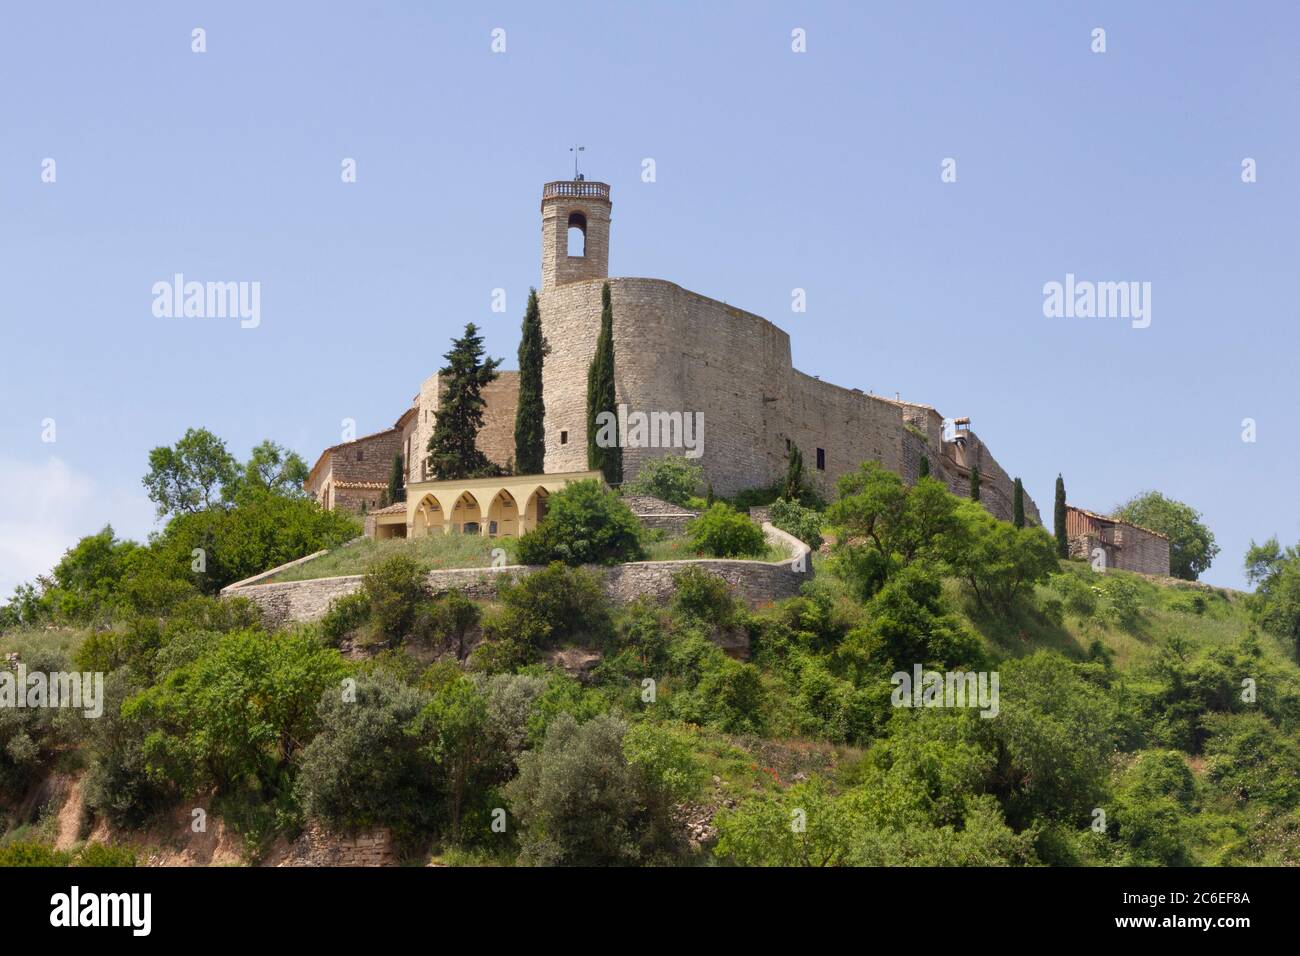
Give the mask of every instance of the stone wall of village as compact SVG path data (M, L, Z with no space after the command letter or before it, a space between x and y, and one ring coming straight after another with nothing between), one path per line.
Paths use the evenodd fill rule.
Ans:
M644 595L667 600L675 592L674 578L689 566L697 566L727 581L735 595L754 607L798 595L802 584L813 576L809 547L771 524L763 526L768 540L791 552L792 558L777 562L731 559L633 562L607 567L594 567L590 569L601 576L606 595L615 603L626 604ZM249 581L230 585L220 593L226 598L247 598L261 609L264 625L272 630L293 622L309 622L321 619L333 601L361 589L363 577L358 575L268 583L257 582L275 573L274 569ZM536 567L509 566L500 568L439 569L427 573L427 586L434 596L456 589L472 599L494 600L502 583L541 569Z

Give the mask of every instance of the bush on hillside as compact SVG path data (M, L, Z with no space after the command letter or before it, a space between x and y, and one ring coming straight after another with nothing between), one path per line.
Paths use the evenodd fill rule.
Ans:
M649 459L642 464L636 478L622 486L622 493L626 495L649 495L683 507L697 494L702 480L702 468L690 459L679 455L665 455Z
M815 551L820 548L823 540L821 534L822 516L821 512L784 499L779 499L770 506L769 514L771 524L781 530L787 532L806 544Z
M760 557L766 554L767 544L761 528L746 515L737 512L728 505L718 502L697 518L687 523L687 534L696 553L722 558L743 557Z
M618 496L596 480L573 482L549 497L547 515L536 528L524 534L519 540L519 560L526 565L542 565L557 561L573 566L585 564L613 564L644 559L644 552L641 541L641 526L634 514Z

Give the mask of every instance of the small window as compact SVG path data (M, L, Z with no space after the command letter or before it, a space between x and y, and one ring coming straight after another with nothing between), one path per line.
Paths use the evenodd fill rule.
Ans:
M816 448L816 469L825 471L825 451L821 448Z
M568 434L567 430L562 430L560 433L560 444L563 445L567 444L568 440Z
M498 522L492 519L489 523L489 536L495 538L498 533Z

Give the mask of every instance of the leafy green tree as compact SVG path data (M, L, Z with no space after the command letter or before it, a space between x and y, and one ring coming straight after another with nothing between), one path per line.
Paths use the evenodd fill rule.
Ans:
M294 790L306 815L345 833L380 826L390 827L403 836L429 828L434 822L432 811L439 798L434 764L422 751L423 743L417 731L418 720L430 696L381 672L358 676L354 694L344 696L336 687L323 693L318 704L319 731L303 750Z
M149 470L143 480L150 499L155 503L158 517L199 512L220 504L223 488L236 482L240 473L240 468L235 458L227 450L223 441L205 428L190 428L174 446L157 446L149 452Z
M305 483L309 475L309 467L299 455L270 440L266 440L253 448L248 462L241 466L232 487L227 487L223 493L227 502L237 502L244 493L269 492L276 495L294 498L306 496Z
M429 468L436 480L463 479L501 473L477 446L477 436L483 425L486 402L482 395L483 389L498 377L497 369L501 360L484 357L483 339L473 322L466 324L463 336L453 341L451 350L443 356L448 364L439 371L443 383L434 429L427 446Z
M1219 551L1213 534L1201 520L1201 514L1191 507L1153 490L1135 497L1115 510L1115 517L1165 535L1169 538L1171 575L1187 580L1195 580L1208 568Z
M612 485L622 484L623 456L618 437L606 448L598 440L601 430L597 417L605 413L617 416L617 402L615 386L615 353L612 304L610 287L607 281L602 287L602 307L601 324L592 361L588 373L587 396L587 421L588 465L589 469L602 471L606 482Z
M256 631L236 631L211 642L196 659L169 673L163 682L124 702L123 716L148 728L143 752L149 776L172 782L187 794L215 786L219 792L230 792L246 781L254 781L262 794L272 797L288 792L297 751L313 737L319 725L318 702L329 687L337 694L347 667L336 651L323 647L308 633L269 635Z
M797 502L781 498L772 503L769 511L770 521L773 526L790 534L802 541L814 550L820 548L823 540L821 534L822 514L814 509L805 507Z
M1017 528L997 520L973 502L961 504L959 514L966 528L961 545L950 550L949 565L965 583L981 609L988 614L1009 616L1015 608L1028 602L1036 584L1045 582L1058 567L1051 538L1041 528Z
M1017 528L1024 528L1026 524L1024 502L1024 494L1023 485L1021 479L1017 477L1014 481L1013 490L1013 525Z
M1067 514L1066 491L1062 476L1058 473L1055 488L1054 513L1054 535L1056 544L1057 556L1063 559L1069 557L1069 544L1067 526Z
M411 632L415 624L420 605L428 599L427 576L423 568L407 554L395 553L371 565L364 575L362 587L370 602L369 618L376 629L376 637L381 640L402 640Z
M896 570L917 559L935 559L960 545L966 530L956 511L960 502L934 478L922 478L909 488L899 477L876 462L864 462L858 470L841 476L837 484L838 498L826 511L826 522L837 536L833 562L838 573L865 599L871 597Z
M613 633L608 604L598 577L585 568L570 568L556 561L545 568L499 588L500 609L484 621L484 632L489 639L510 645L517 657L526 658L534 651L571 640L589 645L600 645Z
M779 792L742 801L737 807L720 809L716 819L719 836L714 852L718 856L743 866L816 867L847 865L857 819L849 800L835 797L821 777L814 778Z
M1255 594L1249 599L1252 612L1264 630L1291 641L1297 660L1300 660L1300 545L1281 549L1276 536L1257 546L1253 540L1246 557L1246 568L1248 580L1257 585Z
M746 515L738 512L727 504L718 502L698 517L687 523L686 532L690 540L692 549L698 554L722 558L737 557L761 557L766 553L767 545L762 529Z
M426 752L434 760L443 777L450 821L451 842L459 845L461 838L461 823L465 801L477 775L488 761L491 741L488 736L489 716L487 702L467 676L457 675L438 689L421 715L422 732L429 740Z
M530 865L610 865L663 862L680 850L680 838L671 820L664 817L669 807L689 796L699 774L687 750L679 741L661 739L652 728L640 731L628 742L628 724L615 717L602 714L581 724L564 712L551 721L541 747L519 756L519 775L504 788L512 815L519 821L521 862Z
M635 479L624 483L621 490L625 494L653 496L677 505L686 505L697 492L702 478L702 468L683 455L665 455L660 457L652 458L643 463Z
M1080 824L1090 821L1092 809L1102 804L1116 743L1116 709L1112 699L1081 672L1082 667L1043 650L1026 657L1000 664L1000 710L996 720L965 715L977 738L998 758L991 779L991 789L1001 803L1013 828L1022 829L1038 817Z
M592 564L611 564L644 559L640 522L619 496L594 479L571 483L548 498L547 514L535 529L525 533L519 540L518 553L520 562L531 565L545 564L558 560L571 565Z
M970 489L969 496L971 500L979 502L980 498L981 478L978 466L973 466L970 475Z
M515 427L515 467L518 474L542 474L544 470L545 438L544 426L543 375L544 358L549 354L549 346L543 335L536 289L531 288L523 321L518 355L519 367L519 388Z

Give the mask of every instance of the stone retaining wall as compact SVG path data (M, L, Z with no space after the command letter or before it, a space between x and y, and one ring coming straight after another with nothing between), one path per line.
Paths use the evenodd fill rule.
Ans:
M690 566L698 566L726 581L735 595L752 607L798 595L803 582L811 579L813 573L809 547L799 540L767 523L763 528L769 542L788 549L796 556L781 562L728 559L704 559L688 561L634 562L607 567L590 567L603 578L606 594L614 603L627 604L643 594L664 600L674 592L673 577ZM317 579L263 584L234 584L222 590L222 597L246 597L261 608L265 626L271 630L292 622L307 622L321 619L334 599L356 592L362 585L361 574ZM535 572L540 568L524 566L429 571L427 585L435 594L455 590L480 600L496 598L503 574L508 581Z

